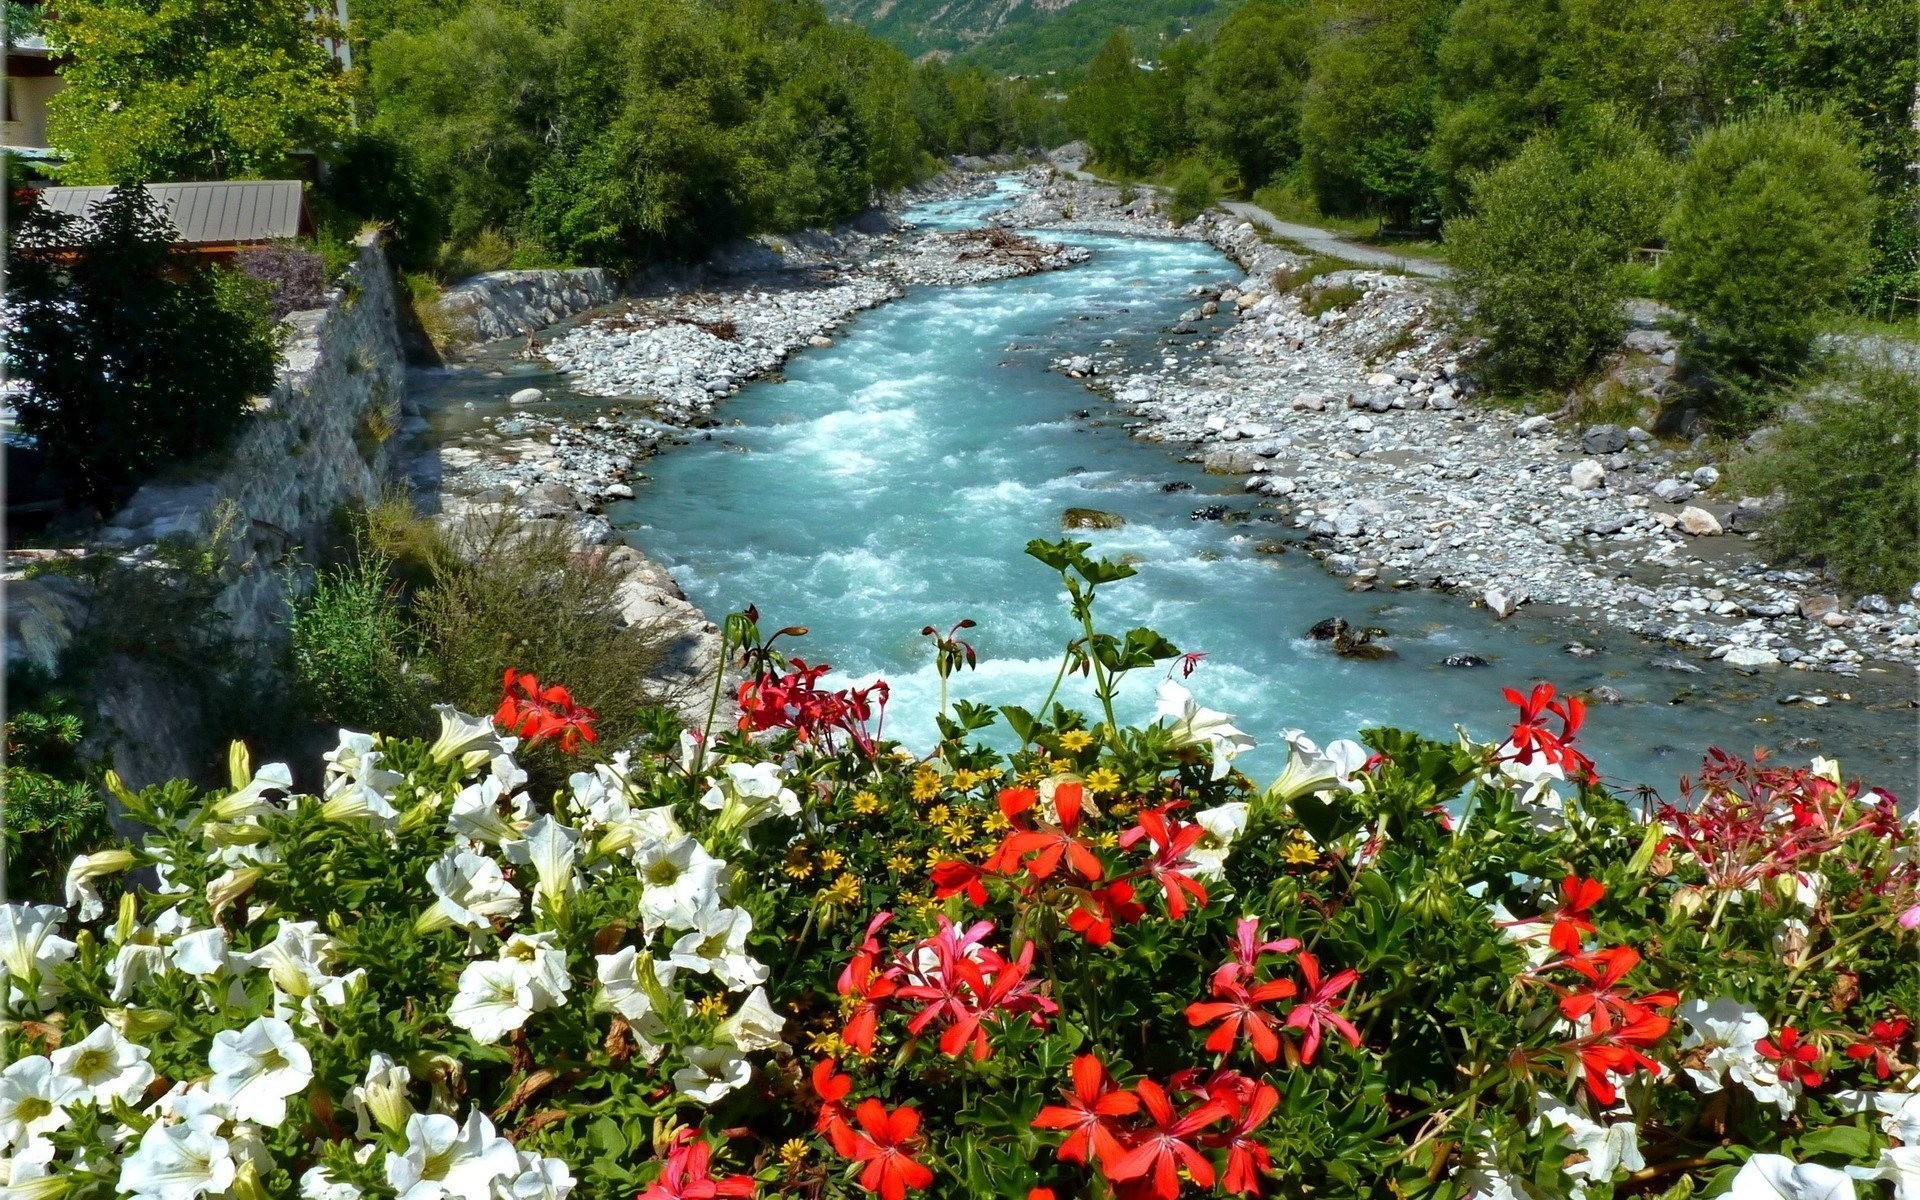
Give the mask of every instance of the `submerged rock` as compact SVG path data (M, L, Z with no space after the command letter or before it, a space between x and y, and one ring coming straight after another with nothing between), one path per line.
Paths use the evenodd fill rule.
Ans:
M1090 508L1072 507L1065 510L1062 516L1061 522L1063 529L1094 529L1099 530L1118 529L1125 525L1125 519L1117 514Z
M1461 653L1448 656L1443 660L1442 665L1449 668L1471 669L1492 666L1491 661L1481 656L1470 653Z

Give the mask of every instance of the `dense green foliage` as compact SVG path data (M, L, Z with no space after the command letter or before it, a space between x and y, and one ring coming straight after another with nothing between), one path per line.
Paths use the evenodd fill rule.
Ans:
M384 728L421 729L429 706L422 683L410 668L415 655L414 638L396 601L397 591L384 556L369 549L353 562L319 572L310 593L296 601L289 628L293 681L316 719L336 727L368 719L360 714L377 713Z
M346 134L352 119L350 80L316 36L316 22L304 0L62 0L47 27L50 45L66 57L59 71L68 84L49 103L49 138L66 155L62 178L81 183L286 176L296 151L324 149Z
M93 783L91 771L77 756L85 725L69 699L42 680L29 681L18 677L9 679L10 710L5 723L5 760L0 769L4 782L5 819L0 824L4 836L5 894L14 899L57 900L61 879L73 856L102 844L110 834L103 797Z
M1762 533L1774 552L1822 562L1844 586L1862 593L1876 592L1900 599L1920 577L1920 546L1912 535L1920 525L1920 378L1893 364L1869 364L1810 379L1793 395L1786 420L1767 435L1760 449L1737 465L1741 487L1755 494L1776 493L1780 502Z
M1807 357L1819 315L1842 297L1869 262L1870 181L1838 121L1827 114L1779 114L1743 119L1710 131L1697 141L1680 174L1678 200L1665 226L1670 254L1662 270L1662 287L1694 319L1688 359L1710 376L1703 385L1718 423L1734 432L1750 427L1767 414L1766 389L1789 375Z
M7 254L9 332L0 355L9 377L25 386L14 399L20 430L34 437L73 499L106 511L150 473L167 463L215 449L228 440L251 397L269 390L274 378L278 340L256 283L228 271L208 267L172 247L173 230L156 201L139 186L120 186L81 220L31 204L11 222Z
M1759 0L1246 0L1209 38L1203 32L1159 45L1130 39L1103 44L1070 94L1068 115L1112 173L1136 176L1162 171L1199 151L1246 193L1277 182L1308 195L1329 217L1374 217L1391 229L1431 231L1437 221L1470 211L1473 178L1510 157L1538 133L1553 132L1577 162L1593 151L1582 140L1611 113L1640 127L1658 150L1679 158L1720 122L1773 111L1832 110L1830 131L1858 142L1871 177L1872 260L1853 286L1853 301L1867 310L1893 316L1897 296L1920 293L1920 248L1914 215L1920 185L1906 169L1920 154L1912 113L1920 8L1894 2ZM1149 59L1129 79L1121 68L1130 59Z
M1623 331L1620 310L1630 253L1656 231L1666 200L1666 162L1634 129L1617 127L1607 133L1608 153L1591 157L1568 150L1556 136L1540 134L1502 165L1473 179L1473 214L1449 224L1450 259L1457 272L1454 282L1469 311L1471 328L1489 339L1488 374L1501 387L1561 387L1578 379L1615 345Z

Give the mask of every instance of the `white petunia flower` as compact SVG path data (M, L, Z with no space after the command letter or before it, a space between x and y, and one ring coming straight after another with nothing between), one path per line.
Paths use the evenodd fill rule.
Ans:
M208 1094L230 1106L235 1120L252 1121L273 1129L286 1119L286 1098L304 1090L313 1078L311 1056L285 1021L261 1016L243 1029L217 1032L207 1058L214 1074L208 1085Z
M427 870L427 881L436 898L435 904L416 920L415 929L422 934L456 926L475 933L490 930L492 918L512 919L521 911L521 895L504 877L498 864L488 857L463 851L450 851Z
M376 749L374 735L341 730L337 747L324 756L327 762L322 817L336 821L371 819L385 826L399 815L390 802L391 794L404 779L403 774L378 766L384 760L384 753Z
M1594 1183L1610 1183L1617 1170L1638 1171L1645 1165L1639 1146L1638 1129L1630 1120L1603 1123L1592 1120L1577 1108L1546 1093L1536 1095L1536 1115L1528 1131L1536 1134L1548 1126L1562 1130L1561 1144L1584 1155L1583 1160L1563 1166L1565 1174L1577 1180Z
M1230 715L1200 706L1184 686L1170 679L1159 684L1155 719L1171 719L1175 745L1208 745L1212 759L1211 778L1217 780L1226 777L1234 758L1255 746L1255 739L1233 726Z
M114 849L76 856L65 877L64 890L67 907L78 907L78 919L83 922L91 921L103 914L105 909L94 881L126 871L136 859L130 850Z
M1846 1111L1852 1113L1871 1112L1880 1114L1880 1124L1884 1133L1899 1139L1908 1146L1920 1146L1920 1076L1910 1082L1908 1091L1865 1092L1850 1090L1836 1093L1833 1100Z
M696 1046L686 1048L683 1053L688 1065L673 1072L672 1081L677 1091L700 1104L710 1106L747 1083L751 1077L751 1066L744 1054L732 1047L707 1047Z
M146 1131L136 1152L123 1162L116 1190L140 1200L191 1200L202 1195L219 1195L229 1191L238 1169L229 1140L218 1135L223 1120L211 1113L176 1124L153 1123Z
M722 1031L738 1049L748 1052L770 1049L782 1045L785 1019L772 1009L764 988L755 987L742 1004L739 1010L722 1025Z
M439 722L439 734L429 750L429 756L434 763L443 764L459 761L465 767L471 769L489 761L496 755L505 752L501 737L491 717L466 715L449 704L437 704L433 707Z
M228 970L231 958L228 936L223 929L217 927L185 933L176 939L171 948L170 955L173 966L184 973L203 978L215 977Z
M534 907L536 914L546 915L561 912L567 900L578 888L575 860L581 838L578 832L559 823L549 815L543 815L529 827L523 839L507 843L501 848L510 862L533 867L537 882L534 888Z
M726 864L711 856L693 837L683 837L671 842L650 844L641 848L636 863L637 872L645 888L640 902L644 926L649 933L664 925L673 928L688 928L695 914L718 903Z
M748 844L747 831L773 816L797 817L801 810L795 793L786 788L775 763L728 763L721 777L701 797L701 805L720 814L712 824L717 833L739 833L743 845Z
M1196 812L1193 819L1209 833L1189 850L1188 858L1197 865L1192 875L1203 880L1223 879L1226 863L1233 845L1246 830L1251 808L1247 802L1234 801Z
M449 815L448 825L458 835L476 843L499 844L523 837L523 827L517 822L502 814L498 805L507 792L498 778L486 777L456 793Z
M483 1044L493 1044L523 1026L534 1010L535 1002L530 982L531 971L517 963L483 960L468 964L460 975L457 992L448 1011L448 1019Z
M90 1103L91 1098L79 1080L56 1071L51 1061L43 1054L18 1059L0 1072L0 1145L9 1148L30 1146L49 1133L67 1125L71 1119L69 1108Z
M375 1128L397 1133L403 1130L414 1112L407 1093L412 1080L411 1071L381 1051L371 1055L363 1082L348 1089L348 1103L355 1113L358 1121L358 1135L363 1138L373 1137Z
M506 1200L566 1200L574 1188L576 1182L567 1163L562 1159L523 1152L519 1155L520 1173L504 1185Z
M747 955L746 942L752 927L752 916L743 909L714 906L694 914L690 930L677 939L672 948L670 960L676 967L695 973L712 973L731 991L741 991L765 982L768 976L767 967Z
M208 818L215 822L234 822L251 820L280 810L275 800L290 795L293 789L293 778L290 768L284 763L271 763L263 766L255 773L248 784L211 803L208 807Z
M1769 1035L1768 1022L1757 1009L1730 998L1719 998L1711 1001L1689 1000L1679 1010L1686 1027L1682 1050L1705 1049L1699 1066L1687 1066L1687 1072L1701 1092L1709 1094L1720 1091L1725 1077L1736 1072L1743 1082L1750 1076L1764 1072L1764 1062L1758 1053L1757 1044ZM1771 1101L1778 1098L1769 1096L1761 1099Z
M1878 1164L1872 1168L1849 1166L1844 1170L1855 1179L1890 1181L1893 1186L1894 1200L1920 1200L1920 1145L1910 1144L1883 1150Z
M317 992L334 978L328 969L337 946L336 939L320 932L317 922L291 922L282 918L272 941L242 958L250 967L266 969L276 989L295 998L304 998Z
M558 946L558 935L552 931L530 934L514 934L503 946L499 955L500 961L513 964L522 971L532 994L535 1012L557 1007L563 1003L572 982L565 951Z
M50 1004L57 994L53 979L53 968L72 958L77 948L75 943L56 934L66 914L58 905L5 904L0 906L0 980L9 1008L28 1002L39 1008Z
M656 1026L661 1008L677 1006L678 996L670 990L678 969L670 962L653 961L650 957L642 957L636 948L629 946L611 955L596 955L596 971L602 997L610 1008L636 1026L646 1037L646 1029ZM642 970L651 976L643 980Z
M415 1114L406 1125L407 1148L404 1153L388 1152L385 1157L385 1177L402 1200L491 1200L494 1183L520 1174L520 1159L511 1143L497 1134L491 1122L479 1110L473 1110L463 1127L446 1115Z
M299 1194L302 1200L360 1200L363 1190L349 1182L335 1179L325 1165L317 1165L303 1173L299 1181Z
M1284 729L1281 736L1290 749L1287 767L1267 790L1267 795L1282 802L1288 802L1306 795L1338 789L1357 793L1363 786L1353 778L1370 756L1364 746L1347 739L1334 740L1323 750L1299 729Z
M51 1173L55 1149L50 1140L42 1139L30 1147L0 1158L0 1200L56 1200L67 1192L71 1181Z
M1725 1196L1732 1200L1853 1200L1855 1190L1852 1178L1843 1171L1813 1163L1796 1164L1786 1157L1775 1154L1754 1154L1739 1170Z
M148 1064L149 1050L129 1041L110 1025L104 1022L94 1027L84 1038L53 1051L51 1061L53 1068L63 1076L72 1079L99 1107L110 1107L115 1099L131 1103L142 1095L155 1078L155 1070Z

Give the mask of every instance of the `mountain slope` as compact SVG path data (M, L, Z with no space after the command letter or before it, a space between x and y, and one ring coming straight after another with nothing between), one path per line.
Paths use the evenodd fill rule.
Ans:
M1215 24L1233 0L826 0L833 14L864 26L916 57L935 52L982 66L997 73L1043 74L1049 71L1070 72L1084 65L1114 28L1131 27L1142 52L1148 54L1189 27Z

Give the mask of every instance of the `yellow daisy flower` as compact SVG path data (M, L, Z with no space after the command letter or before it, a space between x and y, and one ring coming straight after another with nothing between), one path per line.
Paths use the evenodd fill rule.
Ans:
M881 802L878 796L870 790L862 790L854 795L852 799L852 807L857 814L864 815L869 815L879 810Z
M1088 789L1096 794L1110 792L1118 788L1122 782L1119 774L1110 768L1101 767L1088 774L1085 779L1085 784Z
M809 1156L810 1148L807 1142L795 1137L782 1144L778 1152L779 1159L784 1167L790 1171L798 1169Z
M1070 752L1079 752L1093 744L1093 736L1086 730L1072 730L1059 735L1058 741L1061 747Z
M839 851L832 849L826 849L819 852L818 861L821 870L830 872L838 870L844 864L844 857Z

